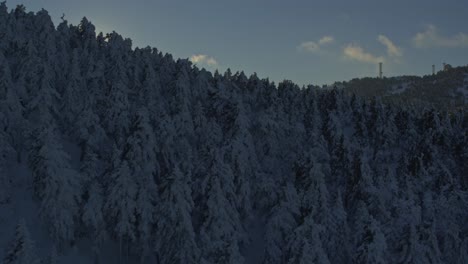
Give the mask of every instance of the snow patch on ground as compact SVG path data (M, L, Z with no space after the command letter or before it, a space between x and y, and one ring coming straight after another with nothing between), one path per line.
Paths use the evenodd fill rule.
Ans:
M34 240L37 251L35 252L41 256L40 253L49 252L50 244L46 242L47 240L47 232L39 218L39 206L33 198L32 181L32 176L30 171L25 164L12 164L12 166L8 169L7 174L15 176L9 178L12 179L10 193L10 202L0 205L0 245L1 253L2 257L8 249L10 243L14 237L15 228L21 219L24 219L26 223L32 239Z
M463 97L465 106L467 103L468 105L468 74L465 74L465 77L463 82L463 86L459 87L455 90L455 92L454 96L459 96Z
M35 253L44 261L48 259L53 247L46 225L40 217L39 210L40 206L37 201L33 196L32 174L25 163L13 163L6 171L8 175L14 175L14 177L7 177L14 180L10 183L9 201L4 203L0 204L0 263L7 250L9 250L10 244L14 237L15 229L20 220L24 219L26 223L32 239L34 241L36 250ZM84 263L93 263L93 255L90 249L91 241L78 241L77 245L59 253L58 260L58 264L65 263L73 264ZM115 254L116 245L105 245L101 259L109 263L118 263L118 254ZM75 151L67 149L75 157L78 153ZM132 259L133 263L137 263L137 260Z

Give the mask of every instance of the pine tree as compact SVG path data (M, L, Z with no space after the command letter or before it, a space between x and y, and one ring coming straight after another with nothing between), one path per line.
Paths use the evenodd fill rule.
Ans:
M33 145L30 154L30 166L33 172L35 193L41 202L40 212L50 225L51 236L58 242L69 242L74 240L75 227L79 208L79 202L81 191L81 184L80 175L71 167L69 155L64 151L54 124L43 121L41 123L35 131L33 138Z
M222 161L223 155L220 153L213 153L212 162L210 167L205 189L206 205L204 221L201 227L200 234L200 238L202 245L202 255L209 263L241 263L245 260L240 253L239 244L241 234L240 218L235 206L235 196L232 179L232 173L228 166Z
M429 263L442 263L441 258L441 253L439 247L439 243L436 234L435 212L433 203L432 194L425 192L422 199L421 221L419 225L414 227L417 229L415 230L417 239L418 239L417 256L422 262Z
M83 211L82 220L85 225L90 229L91 237L93 240L93 244L92 248L93 252L96 256L100 254L100 250L102 246L107 239L106 224L103 213L104 203L103 190L99 183L93 183L89 188L87 196L89 196L84 206Z
M309 177L310 185L306 185L302 195L303 195L303 199L302 204L303 215L311 214L317 223L327 225L330 217L329 193L328 192L325 181L325 177L321 163L314 163L312 169L311 167L306 177Z
M0 129L0 204L8 203L10 199L11 191L10 192L11 181L8 176L6 170L9 163L10 157L13 152L13 149L7 141L5 134Z
M23 114L24 108L20 101L20 100L12 80L12 76L8 61L0 51L0 113L0 126L4 134L4 140L8 141L10 145L16 153L18 162L20 162L21 154L24 144L24 135L23 131L26 130L25 125L26 121L24 119Z
M348 219L347 213L345 210L340 191L335 199L335 203L332 210L329 223L325 226L326 230L324 236L324 241L325 247L329 257L331 263L344 263L350 259L350 232L347 221Z
M305 218L303 223L294 231L294 235L289 243L288 247L287 264L322 263L330 263L327 254L324 249L321 237L322 232L324 231L322 226L314 222L311 215L310 215Z
M157 198L157 187L154 179L157 173L155 147L156 141L153 130L149 122L148 113L145 109L141 109L136 114L131 126L131 134L128 138L124 147L123 159L128 162L130 173L135 182L137 190L136 197L136 218L139 241L143 248L143 251L147 252L149 247L148 244L152 235L152 227L155 222L155 206Z
M56 247L54 246L56 245L53 245L50 253L48 258L46 262L48 264L58 264L59 258Z
M23 218L19 223L16 228L14 240L11 242L9 250L8 250L3 263L8 264L39 264L40 260L36 254L35 244L31 238L28 230L27 225Z
M385 219L388 215L383 203L382 198L379 194L374 180L375 174L371 167L370 168L368 149L362 154L355 154L353 162L353 169L351 179L348 183L348 188L352 188L348 190L349 199L348 199L350 203L355 205L361 201L365 202L371 214L378 215L381 219ZM357 207L353 207L354 209Z
M155 121L156 115L157 106L160 101L161 96L160 93L161 88L160 87L160 83L159 76L156 74L150 54L145 54L144 58L143 79L141 88L138 94L139 97L137 101L138 105L147 107L150 114L150 118L151 122Z
M358 205L355 224L356 228L356 234L355 238L356 246L356 250L353 257L353 263L387 263L387 254L388 256L386 239L380 228L378 221L373 217L369 213L364 202L360 201Z
M80 43L78 45L82 46L83 54L86 59L91 58L92 58L97 49L96 30L95 26L85 17L83 17L77 27L77 39Z
M354 261L356 263L387 263L387 246L384 234L381 231L376 220L371 217L370 221L363 232L360 243L358 246L356 254Z
M162 180L160 199L157 209L157 229L156 236L157 240L156 245L156 251L159 257L159 261L163 263L200 263L200 251L196 243L194 230L192 224L191 213L194 205L191 196L191 192L189 184L189 177L185 176L176 166L170 175L164 176Z
M105 102L106 108L102 119L105 125L106 130L110 136L117 144L121 144L124 141L130 125L130 104L128 96L129 92L128 85L129 82L124 57L126 53L127 43L123 40L121 36L114 32L108 35L109 52L113 59L112 64L106 77L108 78Z
M103 213L104 203L104 191L102 185L102 181L100 178L101 172L99 167L100 163L96 154L89 145L85 150L80 168L80 172L83 178L84 186L84 192L83 196L85 198L82 210L82 215L81 219L83 223L88 229L94 242L93 247L93 251L95 255L99 255L101 246L107 238L105 217Z
M50 16L46 10L42 9L38 11L32 19L32 22L34 26L34 30L36 35L34 39L38 43L35 43L39 54L47 64L52 65L55 63L55 57L57 52L55 42L55 33L56 35L55 27Z
M74 139L75 137L83 152L85 151L85 146L88 146L93 149L98 153L102 153L104 152L100 147L109 141L101 124L101 121L98 115L94 112L93 107L94 101L92 96L87 95L85 101L85 106L77 117L76 121L72 127L74 127L74 131L72 133Z
M119 247L120 261L122 258L122 247L135 240L136 236L135 232L136 218L136 209L137 205L136 200L138 187L131 173L128 163L128 161L118 158L114 161L115 165L110 175L110 181L107 191L107 198L104 205L104 210L106 213L111 230L119 240ZM114 152L118 155L119 151L115 150Z
M232 136L229 147L231 155L230 160L232 169L235 176L234 180L237 198L237 207L243 219L250 217L252 204L251 199L252 196L251 191L252 186L255 181L255 172L253 169L258 162L253 148L254 142L249 131L250 126L248 116L247 118L243 104L239 102L237 105L237 114L233 126L229 132Z
M52 76L51 69L45 65L41 65L40 69L40 73L38 75L42 76L38 87L31 91L32 95L30 100L26 106L26 111L31 119L37 119L39 118L49 120L51 114L57 113L57 103L61 96L57 92L52 85Z
M268 221L266 225L265 238L266 242L265 249L265 254L263 263L284 263L287 253L286 249L289 239L293 238L292 234L297 225L297 219L299 215L299 199L296 190L292 184L286 184L283 188L278 200L269 214Z
M465 239L461 245L460 247L459 256L457 261L458 264L467 263L468 259L468 239L465 238Z
M127 133L130 123L129 112L129 104L127 94L127 89L124 83L120 81L112 85L109 92L108 97L108 102L109 106L105 115L105 119L102 120L106 123L106 128L111 138L113 138L117 144L121 144L124 138Z
M73 52L70 71L68 75L66 87L64 90L64 94L62 97L62 103L61 108L64 114L64 124L72 129L76 129L73 124L75 124L77 119L82 112L84 108L85 100L89 98L88 96L83 96L86 92L85 85L81 72L80 67L79 54L79 50L75 49Z
M7 27L8 23L7 23L9 18L8 9L6 5L6 1L4 1L0 3L0 36L5 40L0 43L0 50L5 50L9 41L9 40L10 36L7 35L8 31L7 32L8 28ZM8 40L8 41L4 41L7 40Z

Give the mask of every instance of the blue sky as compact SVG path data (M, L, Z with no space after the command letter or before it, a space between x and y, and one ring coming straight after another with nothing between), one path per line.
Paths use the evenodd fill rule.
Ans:
M468 64L468 1L453 0L397 1L357 0L353 1L259 0L238 0L234 1L212 0L183 1L179 0L126 0L81 0L77 1L59 0L8 0L7 4L10 9L22 2L29 11L48 10L56 23L64 12L69 23L76 24L85 16L94 23L99 31L109 32L113 30L133 40L134 46L153 46L164 52L172 53L175 58L190 58L199 66L212 70L218 68L223 71L229 67L232 71L243 70L248 74L255 72L262 78L268 77L276 82L287 78L301 85L310 83L318 85L365 76L377 76L377 62L384 61L384 76L429 74L433 63L439 71L444 61L455 66Z

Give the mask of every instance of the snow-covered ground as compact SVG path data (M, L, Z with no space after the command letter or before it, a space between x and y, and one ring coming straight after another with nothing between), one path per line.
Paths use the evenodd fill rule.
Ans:
M407 82L401 84L392 86L391 91L390 89L389 93L394 95L396 94L399 94L404 93L407 89L411 87L411 84Z
M468 74L465 74L465 79L464 77L463 85L454 89L451 95L453 98L457 98L462 97L465 105L468 104Z
M465 80L464 78L463 86L458 88L457 89L456 91L461 94L464 98L464 103L465 105L468 104L468 74L465 74Z
M22 218L24 219L28 228L32 238L36 243L37 252L49 252L51 247L47 240L47 233L43 224L39 217L38 204L34 201L32 187L31 173L25 164L20 164L16 163L11 165L6 174L10 176L14 174L14 177L8 177L12 180L9 187L8 194L10 198L8 202L0 205L0 249L8 249L11 241L14 237L15 228Z
M10 176L14 175L14 177L8 177L13 180L9 189L10 198L8 202L0 205L0 243L1 255L4 256L5 252L10 249L11 242L14 238L15 229L18 223L24 219L36 249L35 253L43 260L47 260L53 251L52 241L49 237L47 227L40 217L39 207L39 203L33 198L32 175L26 164L22 163L11 164L6 173ZM63 252L57 260L61 263L68 263L72 264L85 263L92 263L92 255L89 251L89 244L81 244L79 248L76 246Z

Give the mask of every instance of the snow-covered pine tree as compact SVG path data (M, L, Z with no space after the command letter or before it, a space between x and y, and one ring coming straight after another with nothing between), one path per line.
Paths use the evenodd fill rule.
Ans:
M16 228L15 232L15 236L13 240L10 244L9 248L3 260L3 263L8 264L39 264L40 260L37 254L35 244L33 240L31 239L25 219L21 219Z
M345 141L345 137L342 135L338 141L333 143L331 147L330 160L330 168L331 172L330 176L327 180L327 184L328 183L332 189L337 188L343 188L346 184L347 179L349 179L350 175L349 147L347 141Z
M397 128L394 122L395 116L394 110L391 106L387 107L382 106L381 113L377 116L376 125L376 144L383 146L383 149L387 149L391 147L395 142L397 138Z
M84 199L82 207L82 213L81 220L93 241L93 252L97 257L100 253L100 249L107 238L105 216L103 212L104 206L104 191L102 186L103 182L101 175L102 175L101 164L98 157L91 147L88 145L85 147L80 169L80 173L82 177L83 187L83 195Z
M457 261L458 261L457 264L461 264L466 263L468 262L468 238L465 238L463 242L460 247L459 255Z
M296 175L295 182L301 201L301 214L304 219L308 214L312 214L314 221L320 224L326 224L328 222L329 214L329 193L326 184L325 179L330 173L328 151L326 147L326 143L323 139L315 144L315 146L305 155L303 159L299 161L296 167Z
M35 45L37 48L38 53L43 59L43 60L53 68L53 66L56 62L55 56L57 52L56 47L55 40L56 40L55 36L56 32L55 27L49 14L45 9L39 10L32 19L32 22L34 26L35 37L32 39L36 42Z
M128 132L128 128L130 124L129 109L130 111L129 104L127 94L127 88L122 81L119 80L115 83L111 84L107 97L108 106L106 114L101 118L106 126L106 130L109 134L109 137L114 139L117 144L121 144L125 136ZM117 75L124 74L121 73Z
M6 172L6 158L7 150L12 149L6 141L4 134L0 132L0 147L1 151L0 156L0 204L5 204L6 202L7 204L10 199L10 180Z
M68 242L72 242L75 238L76 223L79 211L79 203L81 192L81 182L79 173L71 167L69 154L64 150L57 130L54 121L51 117L47 117L47 112L44 112L44 118L51 118L42 120L41 119L32 136L32 146L29 156L29 163L33 172L34 188L35 192L41 203L40 210L41 214L49 224L52 238L59 243Z
M356 253L353 262L356 263L374 263L383 264L388 262L388 256L387 245L385 237L381 230L379 225L377 221L372 216L368 216L371 217L365 225L365 229L361 231Z
M369 163L369 150L365 149L363 154L355 153L353 161L352 174L351 178L348 182L347 198L352 210L355 210L357 203L364 201L367 205L367 209L371 212L372 215L378 215L382 219L388 217L388 213L385 208L381 197L378 192L374 179L375 175Z
M126 257L128 257L128 248L132 242L134 242L136 238L136 212L137 202L136 202L138 187L132 174L127 160L121 160L121 153L114 144L114 152L113 166L111 169L109 177L109 181L106 192L106 200L104 205L104 209L106 216L109 230L119 239L119 258L122 262L122 255L124 247L126 247Z
M348 218L347 213L344 207L342 199L341 192L338 192L333 206L331 209L330 222L325 226L327 230L326 230L323 241L331 263L344 263L350 259L350 251L351 241L350 230L347 223Z
M119 145L125 140L130 124L130 105L128 97L129 91L128 87L129 79L127 73L126 62L125 58L128 52L128 43L121 36L114 32L106 37L109 50L109 54L112 58L111 65L105 65L109 68L106 74L107 81L106 86L106 91L105 95L107 100L105 100L106 109L101 118L105 125L106 131L113 140Z
M81 66L82 72L86 68L91 60L98 55L98 43L96 33L96 27L85 17L83 17L80 22L76 28L75 32L76 36L74 39L77 43L73 43L82 50L82 61Z
M307 139L309 143L313 143L319 135L322 123L322 121L318 106L318 93L316 89L310 88L310 90L306 98L305 97L306 103L306 111L304 115L304 125L306 129L307 135Z
M80 57L79 50L75 49L72 56L71 63L70 71L68 74L67 82L61 102L61 109L63 112L64 122L64 126L67 127L73 131L79 128L74 125L82 112L83 112L85 102L90 97L85 96L86 90L84 79L81 73L80 66Z
M173 148L174 158L180 160L179 165L179 169L185 174L190 174L193 169L192 158L193 160L193 154L192 143L194 135L194 130L191 112L192 111L191 106L190 84L191 80L190 77L191 65L189 61L185 60L178 60L177 63L178 72L175 78L175 87L169 94L173 97L169 101L170 114L173 124L175 134L172 136L174 137Z
M147 107L150 114L150 120L153 125L156 122L158 106L161 102L160 100L161 96L160 94L161 90L159 77L154 68L152 57L155 56L149 51L143 51L143 74L141 87L138 93L139 98L137 100L137 105Z
M6 1L4 1L0 3L0 37L1 35L3 39L8 39L9 36L7 36L8 30L7 25L8 27L8 20L9 18L8 9L6 5ZM3 41L1 42L0 43L0 50L2 50L6 49L8 42L9 41Z
M211 168L212 158L212 152L218 148L223 136L222 130L218 124L212 120L208 121L204 115L203 115L201 119L195 118L194 119L199 125L195 125L195 135L196 141L194 157L194 165L192 174L192 195L194 202L194 211L193 216L194 228L198 231L204 220L205 212L205 204L208 185L207 184L207 179L208 175L207 172Z
M8 141L7 133L4 132L5 128L3 128L4 125L2 121L6 118L3 113L0 112L0 204L7 203L10 199L11 191L10 186L11 188L11 180L7 174L7 168L11 162L14 150Z
M195 233L193 228L191 215L194 204L191 197L190 180L188 176L183 174L178 167L174 167L172 171L169 175L161 175L162 181L160 188L160 201L157 206L157 229L155 237L156 253L161 263L203 263L197 243Z
M211 73L207 71L204 69L199 70L199 72L195 65L194 67L194 71L196 75L191 86L192 88L192 93L194 102L201 101L201 102L205 102L207 98L207 91L212 90L212 87L210 87L210 83Z
M103 147L109 140L101 124L101 121L99 117L93 109L93 104L95 104L95 100L91 94L87 94L84 107L78 116L75 123L72 125L75 129L72 132L72 138L74 138L79 146L83 154L85 152L85 148L90 148L94 151L101 156L105 156L106 151Z
M21 156L25 143L25 135L24 131L28 129L26 128L27 121L24 119L23 114L24 108L18 95L14 85L11 79L11 75L7 60L2 55L0 51L0 111L3 115L0 119L2 129L5 133L5 141L6 139L16 153L17 161L21 163Z
M323 226L314 222L312 215L308 215L304 220L302 224L295 230L293 235L288 244L287 262L284 263L293 264L320 263L326 264L330 263L322 242Z
M48 257L46 261L45 260L45 264L58 264L59 262L59 256L56 248L55 245L53 245L50 252Z
M251 216L252 204L252 188L255 181L256 173L254 169L256 164L258 163L254 148L254 142L249 131L250 127L249 119L245 112L244 105L238 101L235 118L233 124L228 133L228 137L230 137L228 147L230 155L230 163L234 176L234 182L236 190L237 202L237 210L240 212L242 219L247 219ZM232 102L235 99L231 99Z
M367 205L362 201L358 201L356 212L354 218L354 224L353 228L354 236L354 251L352 258L353 263L387 263L388 258L387 244L385 236L382 232L379 222L368 212Z
M265 253L263 261L264 264L284 263L286 261L287 251L287 247L289 240L293 238L293 233L298 224L297 219L299 216L299 198L295 188L292 184L286 183L282 188L281 192L275 206L272 209L267 218L265 234Z
M87 200L84 206L83 211L82 220L85 225L89 228L90 236L92 238L93 242L92 250L96 258L100 255L103 244L107 241L108 237L106 230L106 224L103 213L104 204L103 191L101 185L96 182L89 186L87 193Z
M441 254L437 237L435 218L435 212L432 194L427 192L422 195L421 221L416 230L418 241L420 246L418 250L419 256L420 259L427 263L442 263Z
M455 263L460 253L452 249L462 247L464 242L463 233L465 229L462 226L461 222L463 218L463 213L468 210L467 195L460 191L448 191L448 189L444 195L435 196L435 206L439 212L435 215L436 229L439 242L439 246L443 262ZM462 251L468 248L460 249ZM458 187L453 187L451 188L455 189Z
M107 97L107 81L105 77L106 67L103 57L104 53L98 53L97 51L96 57L91 57L88 62L87 69L82 71L84 76L86 80L86 86L87 88L86 95L89 96L85 101L92 109L95 114L98 114L100 119L105 117L101 114L106 113L106 107L109 105L106 105ZM104 123L100 125L104 128ZM89 106L85 105L85 109Z
M150 245L149 244L153 231L153 227L155 223L155 207L157 199L157 187L155 182L155 178L158 172L156 154L155 150L156 144L155 134L150 124L148 112L145 108L142 108L134 115L130 129L131 133L124 146L122 155L124 160L129 164L130 176L136 185L136 205L135 209L137 228L137 236L140 244L145 254L149 252Z
M42 120L46 122L52 119L52 115L57 113L57 106L60 96L56 90L52 85L52 81L53 75L50 68L47 65L43 64L40 67L40 72L37 74L41 76L40 82L35 85L39 85L34 87L30 92L30 99L26 106L26 112L30 120Z
M362 98L357 97L353 97L351 101L351 105L353 114L352 117L353 131L353 135L356 136L358 141L360 141L367 138L368 134L367 128L365 122L365 103ZM360 146L361 145L363 144L360 142Z
M243 234L241 226L239 214L236 208L235 193L232 172L229 167L224 161L224 154L220 151L212 153L211 162L205 184L205 199L204 221L201 227L200 236L202 255L209 263L243 263L244 259L240 252L239 245L240 239Z

